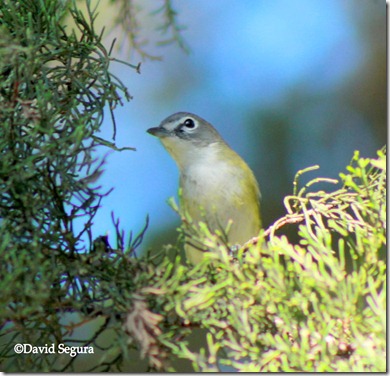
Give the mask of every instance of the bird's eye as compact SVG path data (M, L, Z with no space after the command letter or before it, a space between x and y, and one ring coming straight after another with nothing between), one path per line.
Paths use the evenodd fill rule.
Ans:
M193 119L188 118L188 120L187 118L184 122L184 126L189 129L194 129L195 127L195 123Z
M181 122L179 126L175 129L175 133L180 137L184 138L189 135L197 128L199 124L194 120L191 118L186 118L185 120Z

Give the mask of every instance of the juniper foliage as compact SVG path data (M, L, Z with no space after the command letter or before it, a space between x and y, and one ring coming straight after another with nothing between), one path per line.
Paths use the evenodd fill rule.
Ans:
M149 335L156 341L151 347L146 333L137 337L141 350L149 356L149 361L159 369L175 370L170 354L189 360L195 371L216 371L231 369L248 372L272 371L283 372L385 372L386 365L386 154L381 150L376 158L362 158L357 151L345 173L340 173L342 188L328 191L312 189L320 182L336 183L333 179L316 178L299 188L299 177L305 170L297 174L292 195L285 198L287 214L259 236L235 251L226 246L223 234L212 234L204 223L199 230L183 212L182 234L198 232L198 240L208 250L202 262L193 268L181 264L178 257L174 263L166 259L155 271L149 283L138 292L149 305L144 312L159 312L159 320L153 319L148 323L158 327L158 332ZM198 351L193 351L188 337L197 328L207 329L206 344ZM276 234L284 227L296 223L300 239L299 244L292 244L286 236ZM134 319L127 323L127 327L134 327Z
M142 234L124 244L125 235L119 228L119 221L113 220L118 236L117 253L113 252L104 236L93 239L91 226L102 199L110 192L102 192L97 182L105 160L94 160L94 150L99 147L108 147L118 151L131 148L117 148L114 142L97 136L105 116L111 116L115 141L116 125L113 110L131 97L123 83L109 71L111 62L117 60L112 56L113 44L108 49L103 42L104 32L96 28L97 7L92 7L93 2L85 0L86 10L81 11L78 7L81 3L74 0L3 0L0 6L0 247L0 285L2 292L0 298L0 355L3 371L44 371L67 370L73 367L74 359L68 355L58 361L58 356L29 354L17 355L13 347L17 342L40 346L53 343L90 345L107 324L98 325L80 341L71 336L75 327L96 317L104 317L104 309L121 302L126 297L112 297L116 278L120 281L118 288L130 291L125 285L129 270L122 265L130 262L123 253L130 253L139 245ZM128 64L136 74L141 66Z

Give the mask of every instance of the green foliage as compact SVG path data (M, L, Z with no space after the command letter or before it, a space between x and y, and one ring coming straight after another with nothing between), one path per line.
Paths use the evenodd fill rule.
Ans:
M131 262L123 254L133 252L142 236L124 245L124 234L119 229L119 221L115 222L118 235L117 251L112 251L104 236L92 241L92 224L101 201L109 192L101 192L96 182L102 171L103 160L94 160L94 151L98 146L119 150L115 143L98 137L105 113L112 114L114 142L116 128L113 110L124 99L129 100L130 96L122 82L109 72L113 44L108 50L103 43L103 32L96 30L96 9L91 9L91 1L86 1L86 10L82 12L76 0L3 0L0 6L0 274L0 286L2 293L0 299L0 357L3 370L14 371L41 371L69 369L73 366L74 358L35 354L19 355L14 352L14 345L19 342L42 346L46 344L92 344L106 325L105 308L112 306L125 306L132 301L128 297L132 290L132 280L126 282ZM95 318L98 324L79 342L72 336L74 328ZM119 297L110 291L117 281L124 294ZM134 261L138 271L143 270L140 263ZM138 72L140 67L126 64Z
M91 248L83 242L91 238L91 224L102 199L106 194L89 185L100 176L102 162L93 161L93 150L104 143L94 135L100 130L106 105L112 111L121 100L121 95L130 98L123 84L109 73L110 55L102 43L102 38L94 29L94 15L90 9L86 15L80 12L73 2L46 0L38 1L3 1L0 10L0 109L2 122L0 132L0 215L1 219L0 238L1 311L0 318L4 330L1 334L32 344L41 339L43 343L59 341L62 336L60 314L67 311L85 311L86 290L83 275L84 267L80 260L81 255ZM17 357L13 364L14 369L51 369L40 358L27 363L23 357ZM79 31L65 29L62 22L66 16L71 17ZM2 350L2 356L10 356L13 343L8 343ZM77 232L74 225L77 220L84 221L85 227Z
M289 214L233 254L224 243L222 237L209 232L205 225L199 230L192 228L192 232L198 232L198 241L203 243L206 253L203 261L195 267L180 265L177 258L173 264L167 258L154 272L154 276L142 290L142 294L152 309L160 314L158 335L148 335L156 341L149 355L151 363L161 369L173 369L175 363L170 363L168 354L190 360L195 371L216 371L226 366L242 371L268 371L333 372L386 371L386 265L383 259L386 245L386 181L385 154L380 150L377 159L359 158L359 154L355 153L352 163L340 177L344 187L329 193L322 191L308 192L307 188L325 179L315 179L286 200ZM275 235L275 230L289 223L299 223L300 244L291 244L286 237ZM202 328L207 330L206 343L199 351L193 351L188 340L189 332ZM148 341L140 337L139 343L143 352L149 354ZM131 329L135 321L126 324ZM156 353L164 356L156 360Z

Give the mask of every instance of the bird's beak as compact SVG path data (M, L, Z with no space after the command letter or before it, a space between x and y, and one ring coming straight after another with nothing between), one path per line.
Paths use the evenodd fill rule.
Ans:
M146 131L150 134L159 138L161 138L166 137L170 135L170 132L164 128L160 127L153 127L155 128L150 128Z

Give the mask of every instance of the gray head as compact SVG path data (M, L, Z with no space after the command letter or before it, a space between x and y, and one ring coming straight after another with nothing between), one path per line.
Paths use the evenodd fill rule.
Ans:
M219 142L223 142L221 137L211 124L197 115L186 112L178 112L168 117L160 123L159 127L151 128L147 130L147 132L161 139L168 138L168 137L177 139L189 144L195 144L199 147L206 146L213 143Z
M161 142L177 163L181 170L197 163L203 163L208 164L217 155L223 150L229 148L218 133L211 124L198 116L187 112L178 112L163 120L158 127L148 129L147 132L159 138Z

